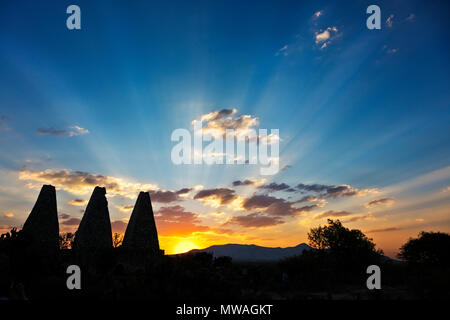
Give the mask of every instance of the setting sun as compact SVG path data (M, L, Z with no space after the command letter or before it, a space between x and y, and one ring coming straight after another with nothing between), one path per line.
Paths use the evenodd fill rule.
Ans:
M181 241L175 246L174 251L175 254L184 253L185 253L193 249L198 249L198 245L193 242L188 240L185 240Z

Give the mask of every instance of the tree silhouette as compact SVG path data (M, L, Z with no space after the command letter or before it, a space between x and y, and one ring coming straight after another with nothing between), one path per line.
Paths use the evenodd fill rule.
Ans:
M351 230L343 226L339 220L328 219L328 225L311 228L308 237L311 247L320 250L328 250L332 252L359 251L364 251L369 253L382 254L382 250L376 250L374 242L359 230L355 229Z
M64 233L59 235L59 248L62 249L71 249L72 247L75 236L75 234L68 232L69 233Z
M15 227L11 229L11 231L4 233L0 236L0 241L7 241L16 239L18 237L19 231L17 231L17 227L16 229Z
M400 249L398 256L401 259L411 264L418 264L442 266L450 267L450 235L446 233L436 232L426 232L422 231L417 238L408 240Z
M26 245L28 244L29 240L26 236L22 234L21 230L18 231L15 227L10 230L10 231L5 233L0 236L0 253L6 253L10 254L13 252L22 248Z
M313 254L315 262L318 268L324 268L333 271L336 280L349 281L361 276L365 271L368 265L380 263L383 252L375 248L375 243L358 229L349 229L343 226L339 220L328 219L328 225L311 228L308 234L309 244L316 250Z
M124 235L123 234L115 233L113 235L113 247L116 248L120 246L121 245L122 245Z

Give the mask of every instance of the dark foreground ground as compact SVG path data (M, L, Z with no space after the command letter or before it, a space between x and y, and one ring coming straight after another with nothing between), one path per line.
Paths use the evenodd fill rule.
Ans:
M258 300L264 301L279 300L409 300L413 299L444 300L450 299L450 270L441 267L413 266L390 260L380 263L382 290L367 290L366 281L369 276L366 272L367 265L333 259L315 254L308 254L283 260L275 263L234 263L230 258L224 257L214 259L210 254L202 253L179 256L167 256L151 257L142 252L130 252L117 249L80 255L68 250L61 250L56 256L43 258L32 255L0 255L0 297L4 300L46 300L50 299L71 300L95 299L100 300L162 300L185 301ZM66 281L69 276L66 272L68 266L73 264L79 265L81 269L81 290L69 290L66 285Z

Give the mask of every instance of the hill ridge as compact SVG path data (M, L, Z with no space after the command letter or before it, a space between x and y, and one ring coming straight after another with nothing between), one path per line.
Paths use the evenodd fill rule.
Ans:
M304 250L311 250L312 248L305 243L301 243L295 246L287 247L268 247L251 244L240 244L228 243L230 244L219 245L215 245L202 249L195 249L186 253L194 253L207 252L212 253L214 257L229 256L236 261L277 261L292 256L301 255Z

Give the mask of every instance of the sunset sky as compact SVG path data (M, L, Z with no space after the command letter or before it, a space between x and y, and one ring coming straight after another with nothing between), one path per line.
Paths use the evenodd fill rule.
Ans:
M150 191L158 230L161 248L171 253L218 244L237 243L284 247L306 242L308 229L326 223L327 218L339 218L347 227L361 229L388 255L394 257L402 243L424 230L450 232L450 96L449 3L437 1L375 1L381 7L382 30L366 29L366 9L373 1L134 1L17 1L0 2L0 232L5 232L14 226L21 227L30 211L43 184L53 184L56 188L61 232L76 231L94 186L106 186L113 232L124 232L139 191ZM218 128L279 129L280 147L280 173L262 177L259 165L174 165L171 160L171 133L178 128L192 129L192 122L202 119L217 119L213 124ZM81 7L81 30L67 30L66 9L72 3Z

